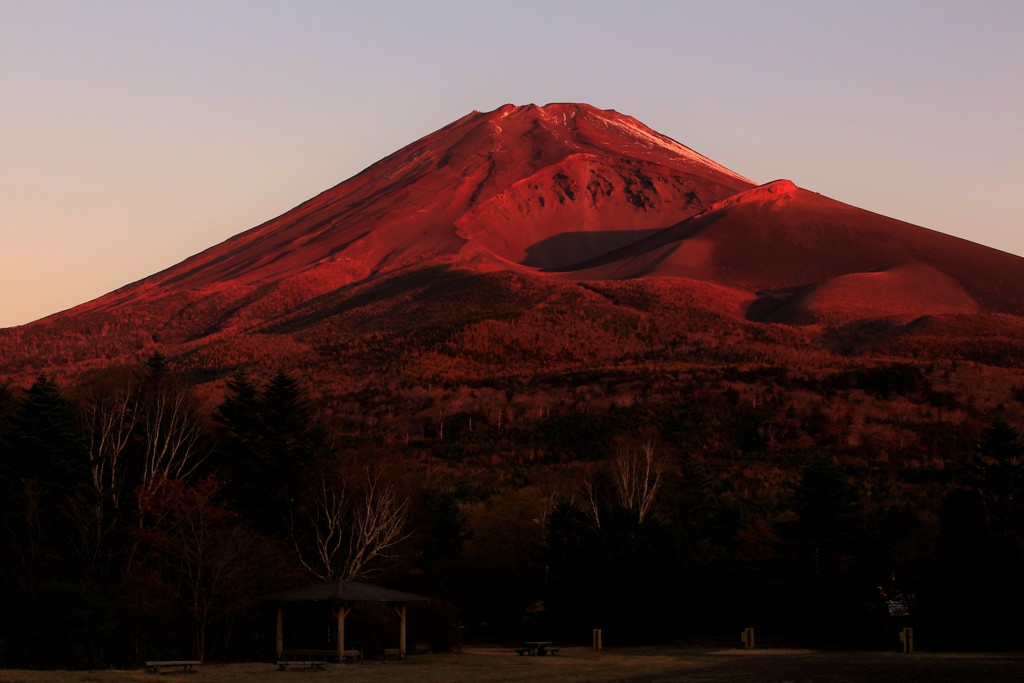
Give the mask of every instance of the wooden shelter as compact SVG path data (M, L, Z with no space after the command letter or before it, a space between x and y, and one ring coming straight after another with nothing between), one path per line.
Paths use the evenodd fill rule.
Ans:
M331 582L298 588L263 597L265 601L277 604L276 649L279 660L286 654L284 646L284 631L287 604L300 603L316 603L330 605L334 616L337 620L336 656L341 660L351 657L350 653L345 646L345 620L355 604L361 602L386 603L392 607L399 619L399 654L403 657L406 653L406 606L408 602L427 601L426 597L363 583L341 580L336 580ZM324 654L335 654L325 650Z

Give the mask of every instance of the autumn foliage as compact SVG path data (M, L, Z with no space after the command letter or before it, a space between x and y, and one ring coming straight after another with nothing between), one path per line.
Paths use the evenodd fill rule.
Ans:
M273 651L263 595L309 582L354 577L432 597L411 621L410 640L445 649L465 638L588 641L592 628L603 628L607 642L733 642L740 629L754 625L761 642L888 647L898 626L914 625L921 647L1010 647L1008 625L1023 606L1024 528L1021 438L1024 415L1024 259L841 204L781 180L760 186L618 112L564 104L473 112L288 212L139 282L32 324L0 332L0 594L0 666L100 666L163 658L264 658ZM383 633L367 618L350 636L371 644Z
M334 577L360 578L432 596L436 608L423 614L416 636L443 648L454 643L447 604L460 610L466 638L516 638L543 633L564 641L582 640L596 626L620 641L670 642L730 636L738 624L756 624L762 636L779 642L887 646L893 625L913 622L921 643L941 648L1006 644L999 630L1023 599L1013 577L1024 559L1024 514L1020 508L1024 380L1009 369L978 364L845 361L841 366L680 363L654 373L644 364L529 377L357 385L347 395L317 399L309 386L288 374L232 376L217 395L191 382L174 362L155 355L133 371L99 375L64 387L44 375L25 390L7 385L0 394L3 445L3 588L11 597L0 622L4 664L87 666L185 654L206 659L265 657L270 653L261 594ZM611 586L617 599L594 601ZM64 615L60 630L44 626Z

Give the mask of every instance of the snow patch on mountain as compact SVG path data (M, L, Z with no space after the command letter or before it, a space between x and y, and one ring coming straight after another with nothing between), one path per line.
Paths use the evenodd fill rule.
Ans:
M647 148L660 147L670 151L680 158L709 167L735 178L754 184L751 180L721 165L668 137L657 133L631 117L621 116L621 118L605 118L606 125L615 126Z

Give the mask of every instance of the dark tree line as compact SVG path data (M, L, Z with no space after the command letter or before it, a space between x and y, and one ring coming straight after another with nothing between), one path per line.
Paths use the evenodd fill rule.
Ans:
M104 375L77 387L62 387L45 375L26 390L0 385L0 593L0 666L128 666L150 657L261 658L271 654L260 596L286 587L339 578L379 581L434 598L414 622L414 638L445 648L461 637L524 639L543 636L584 643L593 628L603 628L607 642L674 642L713 637L729 642L747 625L786 643L892 646L897 625L915 625L921 642L938 647L1013 646L1011 626L1024 603L1024 448L1017 428L997 418L980 434L975 451L948 458L948 474L920 485L938 501L932 509L906 500L896 474L853 472L843 453L815 449L789 455L789 477L776 483L758 481L759 409L705 402L692 408L645 406L641 415L618 410L539 419L504 429L468 429L409 442L325 417L297 378L281 372L263 380L242 374L231 377L215 406L208 406L168 360L157 353L138 369ZM480 452L536 447L548 443L558 458L471 468Z
M1019 636L1018 617L1024 607L1024 587L1021 582L1024 571L1024 443L1019 432L1004 420L998 419L981 435L975 455L967 465L962 485L945 496L940 511L940 535L921 580L920 613L936 626L938 644L945 647L983 647L995 641L1020 647L1014 640Z
M230 381L223 402L208 416L190 384L157 353L138 370L104 378L68 391L44 375L22 393L6 385L0 389L0 591L12 598L0 607L0 666L132 664L152 656L230 657L260 655L251 635L259 631L259 595L317 578L358 578L390 566L397 546L407 538L407 500L373 468L351 465L330 443L296 380L280 372L261 386L240 375ZM334 515L328 528L321 526L322 514Z

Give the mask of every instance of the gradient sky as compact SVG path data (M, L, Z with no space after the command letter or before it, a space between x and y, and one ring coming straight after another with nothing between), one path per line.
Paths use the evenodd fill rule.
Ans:
M473 110L487 111L506 103L584 102L626 113L759 183L782 177L847 203L1024 256L1024 2L1017 0L835 0L607 2L600 0L376 2L219 0L86 1L0 0L0 326L18 325L86 301L171 265L285 211L397 149Z

